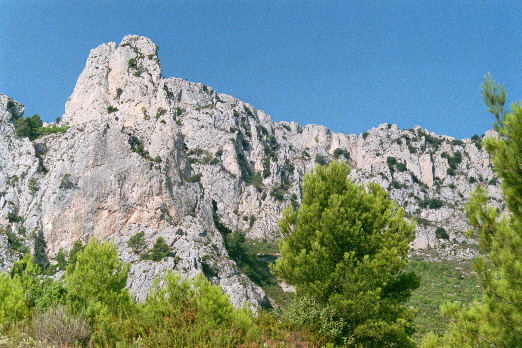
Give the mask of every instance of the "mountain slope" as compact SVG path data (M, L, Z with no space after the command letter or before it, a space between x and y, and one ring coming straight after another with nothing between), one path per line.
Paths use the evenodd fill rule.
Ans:
M288 204L299 205L303 174L317 163L325 163L336 158L348 161L354 168L350 177L359 182L371 180L379 183L413 216L420 218L414 247L420 249L445 245L441 253L450 258L469 258L475 253L462 233L467 227L462 207L475 183L486 184L497 205L501 205L499 188L486 153L480 149L479 141L466 139L462 141L428 132L419 127L401 131L397 126L384 124L360 136L335 133L322 126L283 122L275 123L267 114L233 97L215 92L211 87L175 78L162 78L156 46L147 38L127 35L117 48L115 43L104 44L91 51L85 67L66 106L61 124L70 126L66 133L50 135L33 141L15 136L13 123L23 112L23 107L4 96L0 96L0 193L0 224L32 248L41 249L44 238L50 258L62 247L69 251L77 238L86 241L92 236L117 242L121 258L131 263L129 287L141 299L155 277L171 268L190 276L202 271L230 295L236 307L246 300L255 306L268 304L264 292L239 271L234 262L229 259L222 232L215 226L244 231L250 239L277 240L280 236L276 225L282 210ZM163 237L171 248L171 256L159 262L141 260L127 245L128 239L142 230L150 248L158 237ZM0 233L0 246L4 246L3 264L6 268L16 256L11 244ZM43 237L35 241L29 237L32 232ZM436 228L444 239L436 238Z

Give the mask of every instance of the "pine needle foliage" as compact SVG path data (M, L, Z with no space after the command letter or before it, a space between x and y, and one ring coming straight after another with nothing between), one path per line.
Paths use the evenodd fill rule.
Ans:
M505 111L506 94L503 88L495 83L489 74L482 85L483 98L487 108L496 118L494 128L499 137L489 137L483 140L482 144L490 156L494 171L502 181L501 185L503 197L506 203L506 211L500 212L488 205L485 189L480 187L472 194L466 209L469 223L478 235L482 255L474 261L474 267L484 292L482 299L469 306L463 306L457 303L449 303L442 307L442 312L451 318L451 323L444 337L438 338L433 335L428 335L423 343L424 348L440 347L509 348L522 347L522 150L522 110L520 105L513 104L509 113Z
M389 199L387 194L379 185L370 183L366 186L359 186L347 179L350 169L344 162L335 161L326 167L318 166L304 177L302 202L297 213L290 207L285 210L279 224L283 238L279 244L281 256L276 262L273 271L286 282L296 287L296 296L308 298L294 303L298 308L286 308L292 315L289 321L303 324L332 343L349 347L413 347L411 322L414 311L404 306L412 291L419 286L419 279L412 273L405 272L407 252L414 237L414 223L405 219L403 209ZM301 318L315 314L314 318Z

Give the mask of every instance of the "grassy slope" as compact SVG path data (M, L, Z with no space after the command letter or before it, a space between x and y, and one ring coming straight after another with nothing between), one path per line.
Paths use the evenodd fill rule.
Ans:
M453 302L458 301L464 303L472 303L475 298L480 298L482 292L472 266L472 260L456 261L450 261L446 260L432 263L418 259L412 259L408 267L421 277L421 282L420 286L412 295L407 305L418 309L418 313L414 323L416 330L414 337L417 341L426 333L432 330L437 333L442 333L447 325L448 319L441 316L439 306L447 302Z
M445 260L438 262L429 262L417 257L412 257L408 266L408 270L412 270L421 277L421 283L419 288L413 292L412 296L406 305L419 309L414 324L416 331L414 337L415 341L420 341L423 335L432 330L437 333L443 333L449 320L441 315L439 307L444 303L458 301L465 303L472 303L474 299L481 298L482 290L473 271L472 260L455 261ZM269 264L275 261L279 255L276 243L249 240L243 246L257 254L256 262L250 262L250 266L262 277L262 281L258 283L273 301L277 311L283 310L292 300L292 293L283 292L269 269Z

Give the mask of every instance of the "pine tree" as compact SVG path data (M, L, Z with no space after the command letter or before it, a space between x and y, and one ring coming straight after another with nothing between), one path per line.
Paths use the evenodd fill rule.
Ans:
M486 348L496 347L501 348L522 347L522 110L520 105L512 104L511 112L506 113L504 107L506 96L504 89L495 84L491 77L487 76L482 86L483 97L488 110L494 114L496 119L494 127L500 137L490 137L484 140L483 145L490 155L494 170L502 182L501 187L507 210L501 213L487 204L486 191L479 187L472 195L466 209L469 223L478 233L482 255L474 261L474 267L484 291L483 298L469 307L463 307L457 304L448 304L442 307L443 313L453 318L450 327L443 338L435 340L433 334L425 339L424 347L482 347Z
M159 261L168 256L169 256L170 252L170 248L166 243L163 237L158 237L153 246L148 252L141 255L141 258L146 260Z
M110 242L100 242L95 238L91 238L84 248L76 254L76 261L74 264L70 263L67 266L64 279L65 284L69 293L69 298L75 300L72 310L79 312L85 311L87 316L95 316L108 311L116 315L127 306L130 300L130 295L127 289L125 288L128 275L129 264L119 261L116 246Z
M409 243L414 239L414 223L405 220L403 209L389 199L387 194L379 185L371 183L365 186L359 186L346 179L351 169L344 163L334 161L327 167L318 166L304 178L302 203L297 212L288 207L284 212L279 224L283 238L279 243L281 256L272 268L276 275L295 287L297 299L288 311L287 319L292 323L306 326L320 337L325 337L327 341L351 347L413 347L411 321L413 317L413 310L405 308L404 304L413 290L419 286L419 280L413 273L405 273L406 260Z
M144 237L144 231L140 231L134 235L130 238L127 244L133 251L134 253L139 254L145 250L147 246L147 244Z

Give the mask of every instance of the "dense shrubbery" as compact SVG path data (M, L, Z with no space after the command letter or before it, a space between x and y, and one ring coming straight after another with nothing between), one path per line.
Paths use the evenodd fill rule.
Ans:
M28 137L31 141L41 136L47 135L55 133L64 133L70 127L59 127L55 125L43 127L43 123L39 115L35 114L32 117L18 118L15 125L16 134L21 137Z
M9 335L1 340L9 346L19 346L28 335L32 336L33 346L49 346L152 347L241 347L281 346L289 347L306 344L302 334L295 334L288 330L271 315L261 313L255 317L247 306L238 310L233 308L227 295L218 287L213 285L201 274L192 280L182 279L171 272L165 275L162 283L156 282L144 302L136 303L126 288L129 265L119 261L116 247L113 243L103 242L92 239L85 246L80 242L76 242L70 254L63 281L43 277L41 268L33 262L32 256L28 254L13 266L10 273L0 274L0 336ZM237 258L247 258L242 250L245 240L236 235L232 240L232 250Z

